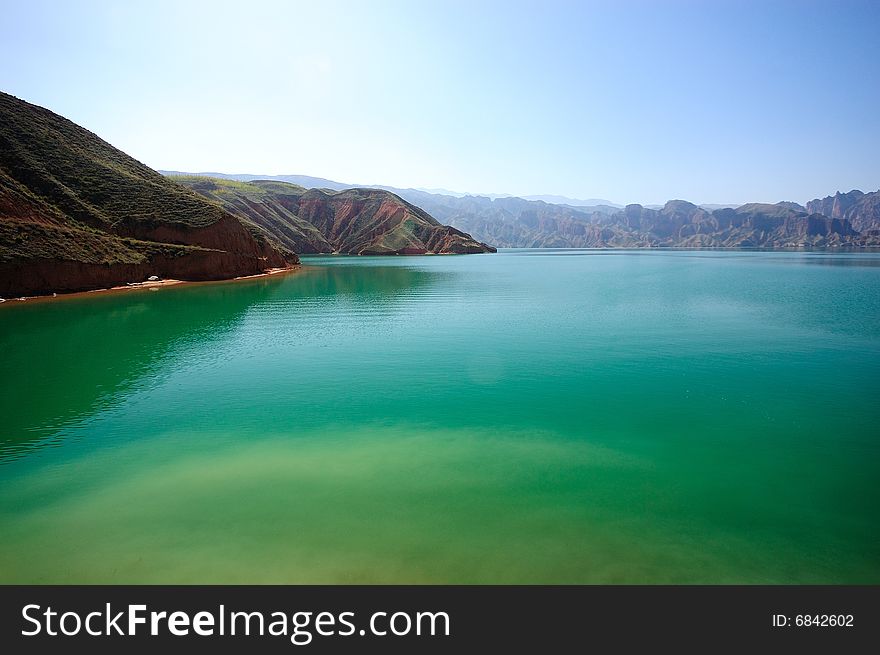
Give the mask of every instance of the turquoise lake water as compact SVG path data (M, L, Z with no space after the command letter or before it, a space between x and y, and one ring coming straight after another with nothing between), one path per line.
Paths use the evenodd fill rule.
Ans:
M0 583L880 583L880 255L869 253L660 251L508 250L495 255L373 258L312 256L298 272L269 278L8 304L0 307Z

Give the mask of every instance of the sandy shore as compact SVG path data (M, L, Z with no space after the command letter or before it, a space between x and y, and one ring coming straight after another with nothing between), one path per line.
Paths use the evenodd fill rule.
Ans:
M48 295L30 296L1 299L0 306L14 305L25 302L37 302L57 300L68 298L87 296L99 293L108 293L141 290L157 291L159 288L180 285L194 285L230 283L238 281L255 279L294 272L300 269L301 264L285 268L273 268L258 274L218 280L193 281L174 279L163 279L152 281L134 282L123 285L77 292L55 293Z

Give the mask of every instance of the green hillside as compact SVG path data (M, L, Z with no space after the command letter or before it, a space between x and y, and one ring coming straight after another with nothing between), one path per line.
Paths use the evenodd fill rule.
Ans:
M494 252L493 248L477 241L468 234L441 224L428 213L387 190L368 188L356 188L337 191L326 189L306 189L297 185L279 181L257 180L249 182L190 175L172 177L240 218L263 229L282 245L301 253L338 253L371 255L392 254L460 254Z
M254 273L295 260L289 253L283 253L263 231L251 224L244 224L218 206L147 167L80 126L48 110L0 92L0 291L0 295L73 290L126 282L143 275L179 276L189 279L213 279Z
M172 176L171 179L184 185L220 205L243 221L258 226L269 234L284 247L299 253L331 253L336 249L315 226L297 216L290 208L298 206L298 199L307 191L303 187L282 182L266 182L252 183L196 176Z

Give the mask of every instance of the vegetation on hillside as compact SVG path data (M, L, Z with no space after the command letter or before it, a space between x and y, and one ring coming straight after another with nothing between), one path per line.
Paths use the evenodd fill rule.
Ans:
M358 188L336 191L329 189L308 189L291 183L264 180L244 181L190 175L170 177L218 204L244 221L250 222L264 230L280 243L301 253L391 254L492 252L492 248L478 242L467 234L441 224L424 210L405 201L391 192L370 188Z
M147 167L76 124L48 110L0 92L0 268L2 293L33 292L74 289L129 281L127 276L152 274L151 263L156 262L155 272L205 279L257 273L269 267L295 261L295 255L279 250L269 235L254 224L243 224L216 204ZM51 262L63 263L71 278L61 280Z

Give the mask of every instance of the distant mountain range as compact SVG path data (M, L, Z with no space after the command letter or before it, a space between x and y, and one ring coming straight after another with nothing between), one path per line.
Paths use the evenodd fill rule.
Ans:
M864 193L859 190L853 190L847 193L838 192L833 196L828 196L808 202L806 206L806 211L820 214L835 218L849 221L853 228L864 234L876 234L880 227L880 192Z
M698 205L682 200L673 200L661 206L599 204L584 206L508 196L463 196L432 193L421 190L379 187L392 192L439 220L473 236L475 240L499 247L675 247L738 248L856 247L880 246L880 192L854 191L811 201L805 206L786 201L774 204L750 203L743 205ZM311 184L337 190L346 188L344 184L325 179L290 175L267 178L307 186ZM229 175L210 173L212 177L240 180L267 179L257 175Z
M175 177L197 176L248 182L256 180L266 180L286 182L307 188L322 188L334 190L341 190L353 188L369 188L382 189L398 194L409 192L418 192L459 198L476 195L493 199L500 198L519 197L512 194L474 194L457 192L439 188L403 188L384 185L345 183L323 178L304 175L276 175L232 174L213 172L201 172L193 173L181 171L159 170L162 174ZM575 199L557 195L526 195L523 199L580 207L608 206L614 208L621 208L624 206L602 199L591 199L587 200Z
M557 204L580 207L607 206L617 208L622 208L622 206L603 199L574 199L563 196L555 195L536 195L514 196L494 196L497 197L520 197L526 200L541 201L552 204Z

